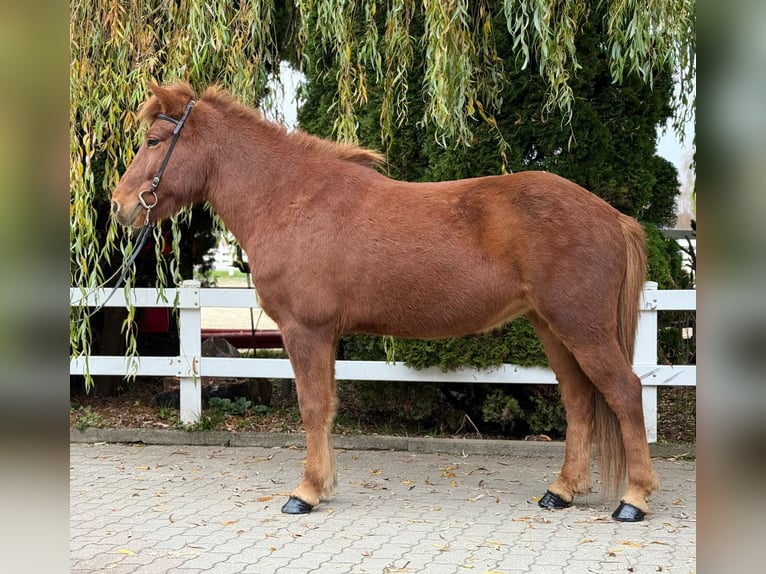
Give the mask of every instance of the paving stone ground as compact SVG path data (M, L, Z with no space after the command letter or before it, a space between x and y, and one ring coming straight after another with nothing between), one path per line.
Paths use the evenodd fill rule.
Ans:
M631 524L614 523L609 516L616 504L596 493L576 500L576 507L558 511L541 510L535 502L559 470L560 458L417 453L393 451L338 450L339 485L336 497L303 516L282 515L279 508L300 477L305 450L290 448L101 444L70 444L70 572L74 574L110 573L121 574L269 574L348 573L487 574L696 573L696 462L655 459L655 467L664 485L650 500L652 512L643 523Z

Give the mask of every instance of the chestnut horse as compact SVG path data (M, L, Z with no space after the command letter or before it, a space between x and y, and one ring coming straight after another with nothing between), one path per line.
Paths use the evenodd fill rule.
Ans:
M526 314L534 327L556 375L567 418L565 459L560 473L538 504L549 509L569 506L576 495L590 492L590 445L595 442L604 484L618 490L627 476L627 487L613 516L620 521L641 521L648 510L646 499L657 486L645 434L640 381L630 367L646 265L644 231L638 223L574 183L550 173L533 171L437 183L414 183L391 180L374 169L383 157L355 146L331 142L269 122L219 88L209 87L198 100L189 85L149 86L152 95L139 111L148 128L145 140L114 191L111 209L121 225L139 227L172 216L184 207L207 200L246 251L262 308L278 324L293 368L306 440L307 456L303 477L281 510L287 513L305 513L334 493L337 474L330 430L336 409L335 352L340 335L355 332L414 338L447 338L486 331Z

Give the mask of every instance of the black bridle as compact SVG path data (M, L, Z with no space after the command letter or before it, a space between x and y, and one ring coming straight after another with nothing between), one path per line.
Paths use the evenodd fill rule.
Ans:
M180 135L181 130L192 108L196 104L196 100L191 99L187 104L181 117L177 119L162 113L156 114L155 118L170 122L175 124L170 144L161 165L152 181L150 189L139 192L137 201L147 210L144 224L136 237L136 247L120 268L110 277L103 282L97 289L102 287L119 273L119 277L108 296L92 311L88 314L88 318L102 309L111 298L116 291L124 282L134 263L144 246L150 233L149 216L150 212L158 203L157 189L171 157L172 153ZM144 193L153 195L153 201L149 204L144 197ZM86 298L84 296L80 301Z
M175 124L171 141L165 156L157 173L153 179L149 190L141 191L138 196L139 203L147 210L144 228L148 225L149 212L156 206L158 199L156 192L160 182L161 178L165 171L180 134L182 128L192 108L196 104L196 100L191 99L187 104L179 120L165 114L159 113L154 117ZM148 193L153 196L153 201L151 204L147 203L143 195Z

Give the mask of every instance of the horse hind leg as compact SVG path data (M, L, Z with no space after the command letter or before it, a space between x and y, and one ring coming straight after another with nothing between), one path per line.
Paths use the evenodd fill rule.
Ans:
M651 462L645 428L643 412L641 383L621 350L616 338L580 342L571 349L581 368L602 395L608 407L616 416L602 417L602 422L612 426L611 433L608 427L603 433L606 441L612 441L612 447L619 446L613 437L621 438L623 449L607 451L614 455L624 457L624 465L618 460L602 460L603 480L607 489L618 487L624 479L623 468L627 468L628 484L618 507L612 515L618 521L641 521L648 510L647 498L660 485Z
M558 478L553 482L539 502L540 506L546 508L562 508L570 505L575 495L586 494L590 491L591 483L590 459L594 414L594 398L595 388L582 370L572 354L541 318L534 312L529 312L528 317L542 343L551 366L558 379L558 388L566 413L567 424L565 448L565 459Z
M337 401L334 368L336 337L329 331L291 328L283 329L283 339L294 370L299 406L306 437L306 460L302 479L281 509L284 514L306 514L322 500L333 496L337 480L336 460L332 444L331 426L336 410Z

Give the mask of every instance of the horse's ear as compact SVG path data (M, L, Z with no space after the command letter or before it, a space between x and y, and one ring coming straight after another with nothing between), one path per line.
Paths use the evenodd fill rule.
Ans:
M171 91L156 84L149 82L147 86L148 91L152 93L157 99L160 105L160 111L163 113L168 113L171 109L174 98Z

